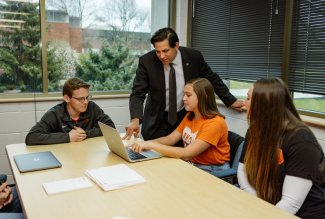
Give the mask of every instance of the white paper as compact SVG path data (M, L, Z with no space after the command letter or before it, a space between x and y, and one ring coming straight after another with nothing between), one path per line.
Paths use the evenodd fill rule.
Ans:
M105 191L112 190L129 186L145 182L145 179L141 176L135 171L124 164L119 164L113 166L103 167L91 169L86 170L85 174L88 176L95 182Z
M94 185L85 177L80 177L76 178L72 178L64 180L57 181L44 183L43 182L43 186L46 192L50 195L54 194L59 193L76 190L86 188L92 187Z

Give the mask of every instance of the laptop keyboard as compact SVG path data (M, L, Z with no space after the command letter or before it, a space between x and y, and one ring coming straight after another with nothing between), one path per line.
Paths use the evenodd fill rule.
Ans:
M147 157L139 153L135 152L129 148L127 148L128 154L130 159L132 160L136 160L145 158Z

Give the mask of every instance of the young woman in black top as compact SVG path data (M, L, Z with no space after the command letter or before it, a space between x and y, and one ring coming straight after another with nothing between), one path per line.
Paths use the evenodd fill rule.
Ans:
M248 92L245 103L247 110L247 116L249 123L249 128L246 137L246 141L238 170L238 180L241 188L250 193L267 201L288 212L303 218L325 218L325 197L324 168L324 154L322 149L310 129L302 122L292 101L289 90L282 80L274 78L272 79L261 79L255 82L253 86Z

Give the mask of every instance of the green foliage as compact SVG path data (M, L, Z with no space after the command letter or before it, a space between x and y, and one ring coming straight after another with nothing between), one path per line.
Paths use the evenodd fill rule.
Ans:
M2 7L4 11L22 12L19 14L4 14L2 18L10 20L21 20L25 21L20 28L16 28L0 29L1 46L7 50L6 53L3 49L1 53L5 55L6 65L4 75L2 75L2 84L10 86L14 85L18 87L20 86L28 90L40 89L41 83L41 55L39 42L40 40L40 31L39 18L38 3L22 2L12 2L8 1ZM9 22L3 22L7 25L13 25ZM11 53L9 56L7 52Z
M47 45L47 61L49 85L48 86L49 91L56 91L60 90L61 81L71 77L78 76L89 82L93 85L92 89L97 91L120 90L130 90L136 68L135 57L130 50L128 38L117 34L113 42L109 43L105 40L99 53L91 51L90 53L77 55L70 47L69 43L57 42L51 42ZM39 4L28 2L15 2L7 1L6 4L1 4L2 10L10 12L21 12L16 14L4 13L2 18L6 20L20 20L24 21L19 28L5 28L0 29L0 84L1 82L0 92L10 89L20 89L23 91L42 91L41 49L40 38ZM4 25L12 25L12 22L8 22L2 21Z
M295 98L294 101L295 106L299 109L315 111L325 113L325 97L320 97L316 98L301 98L299 99Z
M55 50L48 50L47 53L48 74L49 83L48 86L48 90L51 91L55 91L59 90L59 80L62 76L60 70L61 63L60 59L57 59L54 54Z
M136 59L135 55L132 55L130 49L128 41L123 39L116 39L113 43L109 43L106 41L103 42L100 52L96 53L92 51L85 55L80 56L80 65L77 71L77 75L92 84L92 90L100 91L119 90L130 90L132 85L133 80L136 67L135 59Z
M77 54L74 50L72 50L70 46L67 42L61 41L50 41L47 48L48 71L49 87L49 91L57 91L61 90L60 83L61 80L65 80L75 76L77 67L79 62Z
M12 80L12 76L16 66L18 65L18 62L15 56L11 54L9 49L4 48L0 48L0 82L2 85L7 83L5 82L7 82ZM2 90L5 88L1 89Z

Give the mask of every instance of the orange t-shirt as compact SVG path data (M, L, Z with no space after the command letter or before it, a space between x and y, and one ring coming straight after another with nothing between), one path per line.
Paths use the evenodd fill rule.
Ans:
M230 146L228 142L228 128L224 118L220 116L215 116L214 118L208 119L201 118L197 120L195 118L191 121L187 119L186 115L182 121L176 129L178 132L182 134L182 139L185 147L195 141L195 139L199 139L204 141L210 144L210 147L197 156L192 158L191 161L195 163L207 165L216 164L222 164L225 162L230 160Z

